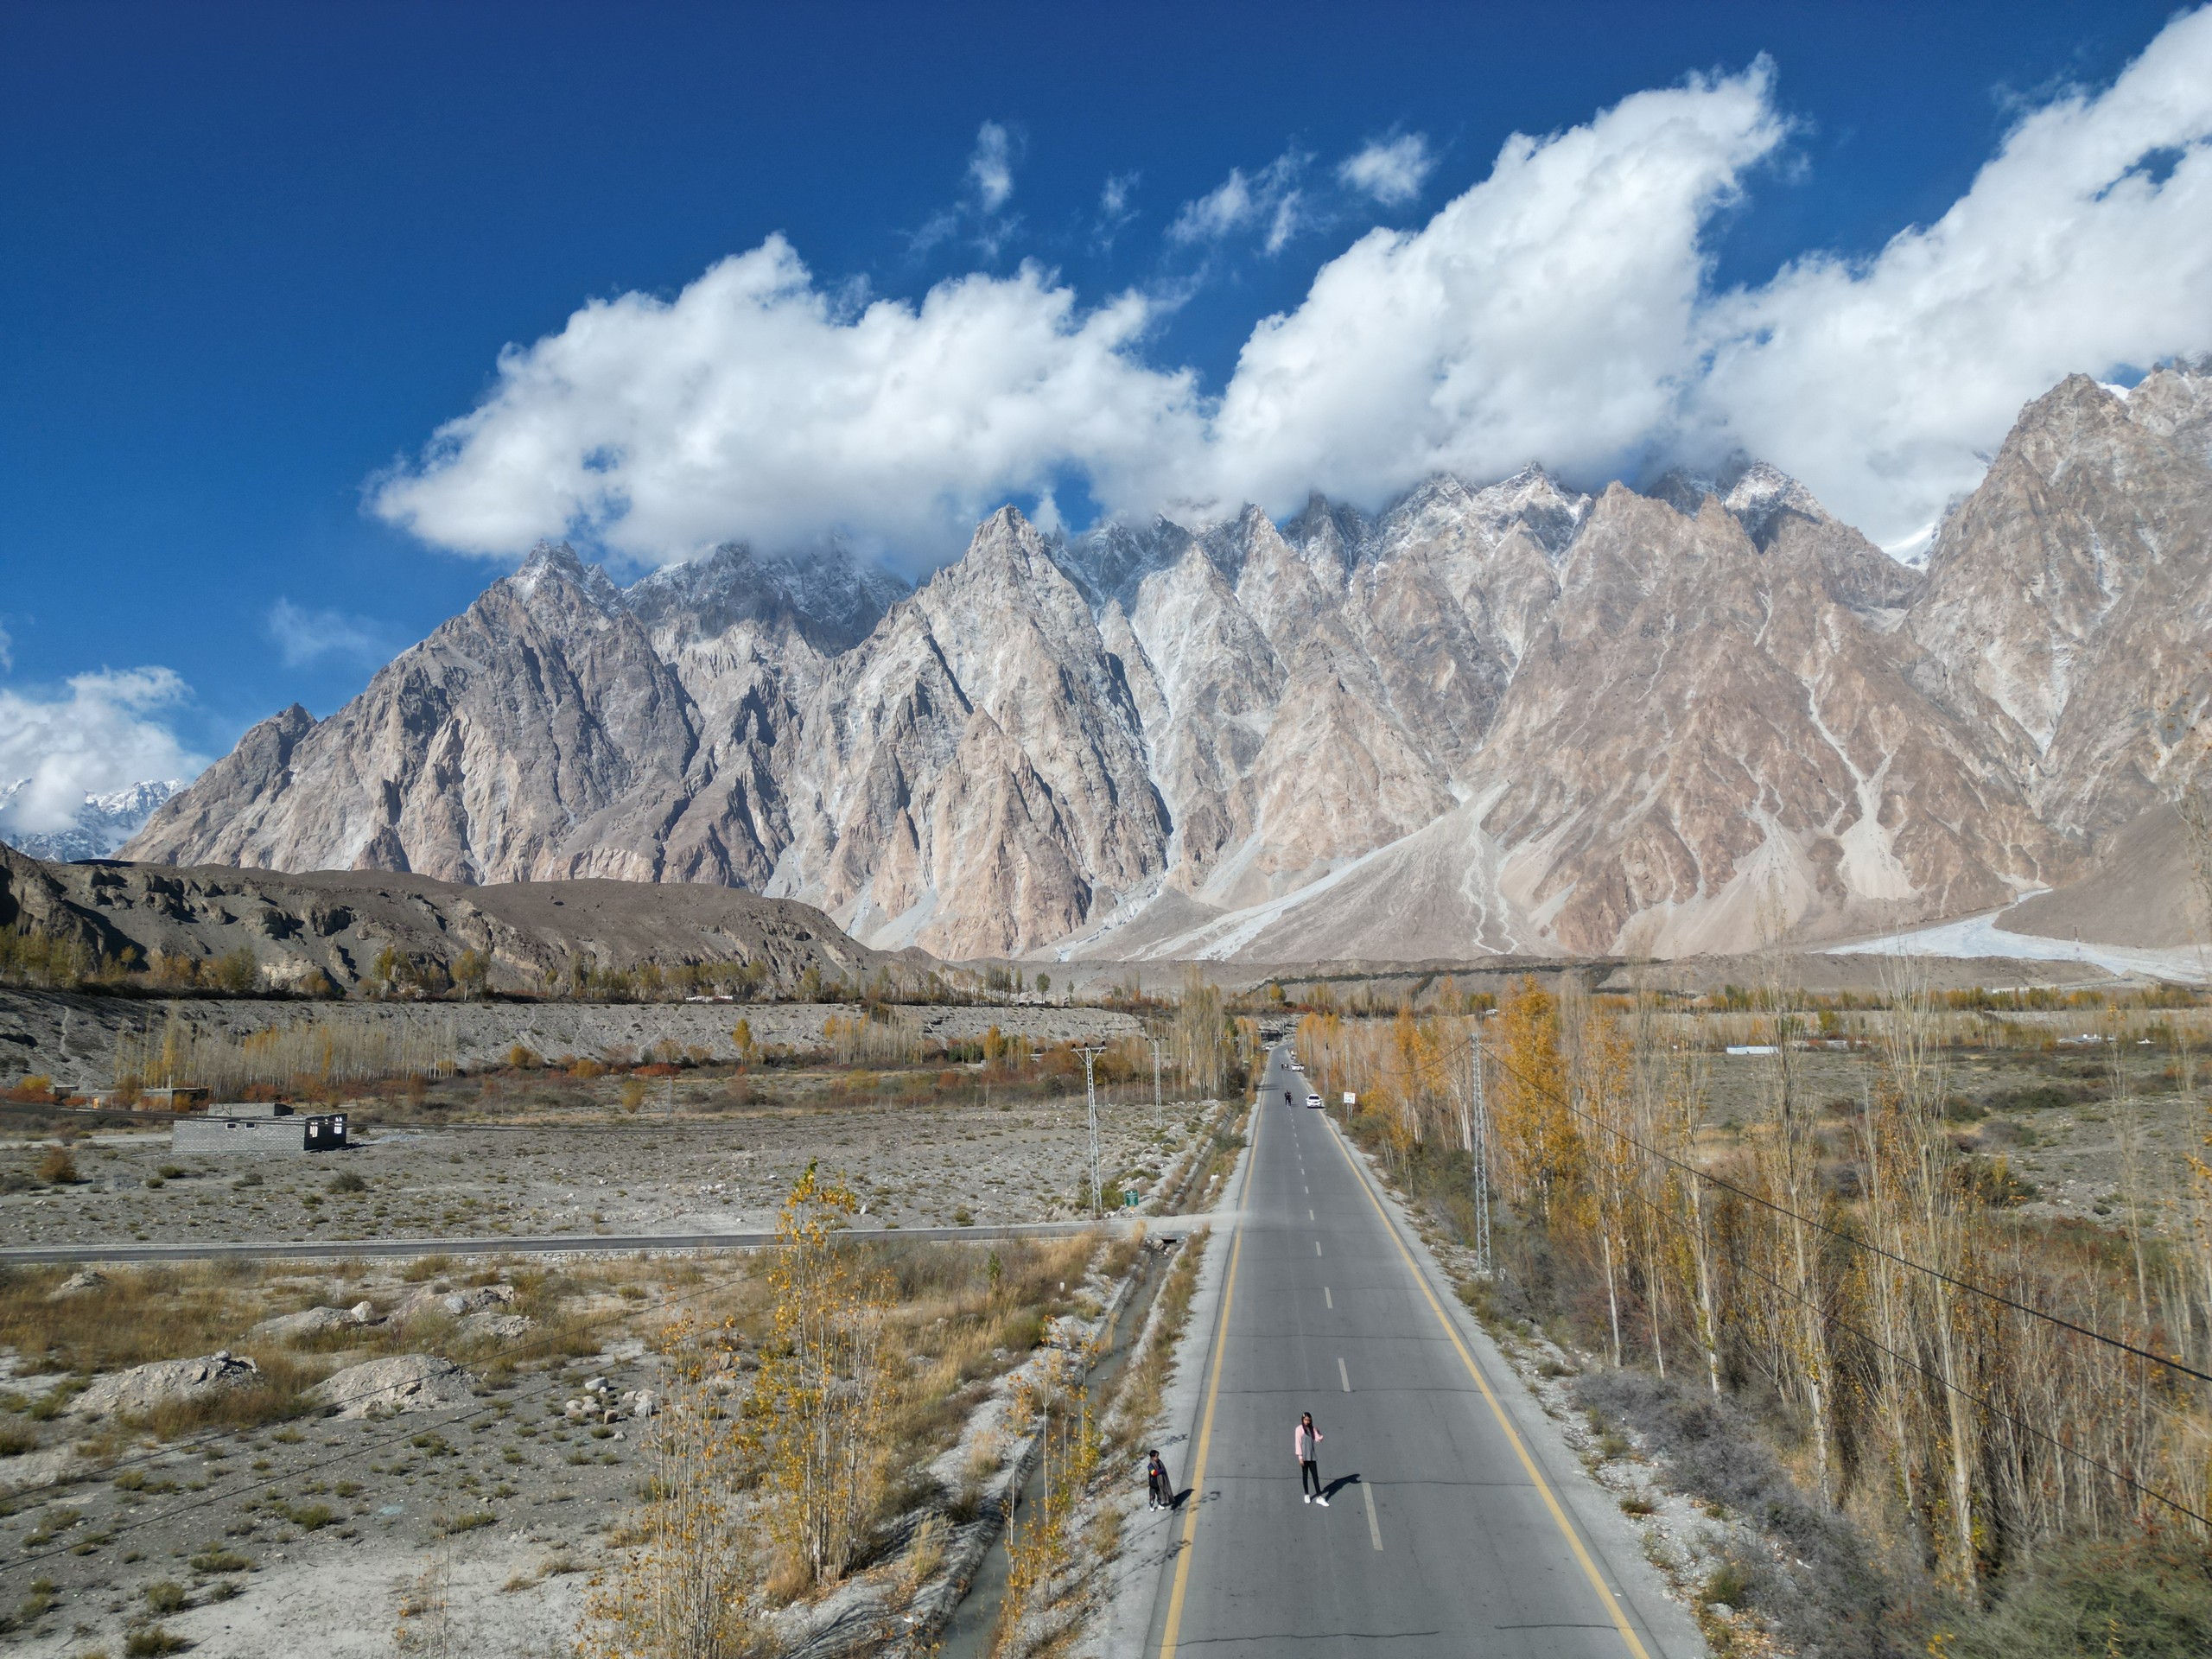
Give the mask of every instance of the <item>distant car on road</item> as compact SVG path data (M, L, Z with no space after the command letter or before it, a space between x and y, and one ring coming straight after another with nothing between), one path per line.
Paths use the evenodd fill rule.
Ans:
M1317 1093L1309 1093L1306 1097L1306 1105L1311 1109L1320 1109L1323 1103L1321 1096Z
M1298 1062L1294 1059L1291 1063L1291 1068L1294 1072L1302 1074L1305 1069L1301 1063Z

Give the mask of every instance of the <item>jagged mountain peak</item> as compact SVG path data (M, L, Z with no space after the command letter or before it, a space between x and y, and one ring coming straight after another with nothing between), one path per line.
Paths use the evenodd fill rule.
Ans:
M27 778L0 784L0 841L31 856L57 862L105 857L124 844L144 825L156 810L186 787L185 780L177 779L143 780L108 791L86 791L68 824L50 830L25 830L14 822L16 805L31 782Z
M772 628L789 626L817 651L832 655L860 643L907 589L906 584L886 568L861 560L843 541L832 539L808 550L762 553L744 543L726 543L696 559L653 571L627 588L625 597L632 613L658 634L671 639L715 639L746 621Z
M1194 538L1190 531L1163 515L1155 515L1147 524L1109 520L1065 542L1059 550L1062 569L1096 607L1109 600L1119 601L1125 613L1134 605L1136 593L1145 576L1178 563Z
M542 595L569 594L608 618L627 614L628 609L623 593L600 565L585 562L569 543L539 541L513 575L487 590L485 598L504 591L528 605L540 601Z
M1422 480L1374 518L1318 493L1280 525L1256 506L1189 526L1163 516L1049 536L1011 507L981 523L966 552L910 594L841 545L772 553L734 543L618 590L569 546L547 544L327 721L279 715L159 814L131 849L163 861L416 868L468 881L592 874L740 884L815 899L866 940L962 955L1059 949L1142 950L1146 928L1220 924L1221 948L1251 956L1294 939L1388 955L1388 918L1419 917L1427 951L1459 929L1471 949L1736 948L1770 901L1806 930L1841 929L1889 905L1951 914L2064 875L2086 837L2107 832L2171 765L2130 710L2206 706L2205 643L2212 639L2212 386L2200 367L2176 365L2123 391L2069 379L2024 410L2008 451L1947 525L1928 576L1897 566L1786 474L1747 455L1592 499L1534 465L1480 486L1446 474Z
M2128 391L2125 400L2130 418L2152 431L2178 442L2197 445L2200 454L2212 454L2212 355L2191 360L2182 360L2157 369Z

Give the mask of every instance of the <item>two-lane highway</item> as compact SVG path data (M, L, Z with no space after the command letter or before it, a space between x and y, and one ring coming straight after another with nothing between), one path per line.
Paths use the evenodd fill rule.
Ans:
M1558 1486L1497 1395L1517 1382L1486 1377L1325 1114L1306 1107L1306 1079L1276 1050L1260 1090L1240 1226L1232 1241L1188 1469L1176 1471L1192 1490L1155 1600L1147 1652L1220 1656L1366 1653L1524 1656L1560 1659L1662 1659L1662 1650L1562 1503ZM1326 1507L1302 1503L1292 1432L1302 1411L1315 1418Z

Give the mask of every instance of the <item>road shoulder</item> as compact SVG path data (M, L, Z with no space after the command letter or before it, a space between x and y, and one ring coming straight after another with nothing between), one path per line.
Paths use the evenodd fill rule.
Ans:
M1186 1323L1178 1343L1173 1370L1164 1392L1158 1446L1180 1491L1189 1485L1209 1363L1215 1351L1226 1280L1236 1232L1242 1224L1259 1113L1252 1111L1246 1135L1216 1215L1208 1218L1211 1229ZM1133 1509L1123 1524L1111 1583L1075 1652L1084 1659L1138 1659L1149 1649L1150 1634L1173 1573L1185 1512ZM1198 1503L1201 1495L1192 1490L1185 1504Z

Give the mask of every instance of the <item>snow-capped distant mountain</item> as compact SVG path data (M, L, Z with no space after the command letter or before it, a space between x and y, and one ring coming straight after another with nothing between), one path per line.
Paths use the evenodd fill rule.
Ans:
M35 832L19 830L10 823L10 806L29 780L18 779L0 786L0 841L31 856L54 862L109 856L137 833L160 806L185 787L186 779L143 780L105 794L87 794L73 826L55 831Z

